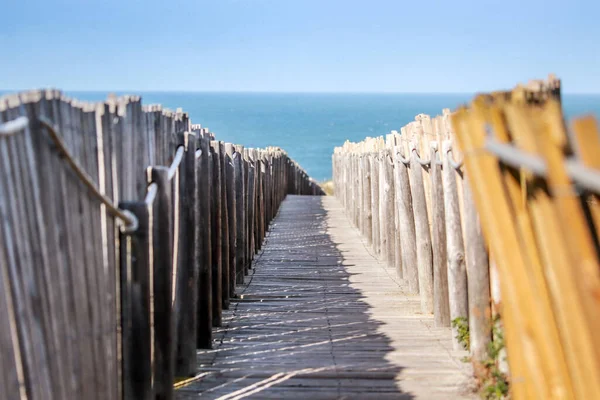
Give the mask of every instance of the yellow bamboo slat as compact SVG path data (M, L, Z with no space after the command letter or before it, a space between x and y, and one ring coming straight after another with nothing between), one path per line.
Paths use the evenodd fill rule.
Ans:
M600 224L600 207L597 194L581 193L572 181L569 163L578 162L592 172L600 173L600 138L595 120L589 116L574 121L571 144L565 128L560 102L560 82L551 76L548 82L535 81L511 91L477 96L470 106L459 109L452 117L456 140L464 153L465 169L472 183L475 204L480 216L485 237L498 271L502 303L501 314L504 322L513 398L542 399L600 398L600 381L597 377L600 366L600 336L593 334L600 330L600 272L598 256L598 228ZM491 136L513 155L526 154L543 162L543 172L530 171L514 163L521 155L506 164L496 154L504 154L485 146Z
M583 165L589 168L600 170L600 143L600 134L598 124L594 117L590 116L575 119L572 123L572 130L576 155ZM596 230L600 228L600 197L596 194L589 194L586 199L594 225Z
M515 399L529 399L543 385L539 376L534 383L532 378L539 366L532 338L530 324L525 317L527 313L520 303L519 296L521 292L526 292L526 288L522 288L523 281L516 280L515 271L524 270L525 263L520 252L514 250L520 247L513 213L507 202L497 158L483 150L485 144L484 119L472 111L462 109L453 114L452 121L458 142L464 153L464 163L473 187L473 197L480 215L484 235L488 240L492 255L496 262L502 276L500 283L503 301L503 314L509 364L511 372L511 391Z
M523 243L522 249L528 261L526 272L532 301L536 311L534 317L538 320L536 340L540 346L543 370L551 398L573 398L571 382L566 366L564 353L551 303L543 265L547 265L552 256L547 256L542 263L541 259L557 247L540 245L543 240L555 232L546 225L553 217L543 214L545 195L544 187L539 185L534 176L521 170L518 177L512 170L504 172L504 180L516 214ZM533 130L528 119L520 112L522 108L506 104L494 110L493 126L497 141L509 141L508 131L512 132L512 138L523 150L532 151ZM525 181L525 186L520 184ZM536 245L536 233L538 241ZM506 125L502 124L504 119Z

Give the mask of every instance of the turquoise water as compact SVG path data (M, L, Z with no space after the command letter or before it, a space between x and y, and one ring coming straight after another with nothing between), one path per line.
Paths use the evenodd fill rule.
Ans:
M180 107L189 113L193 123L199 123L213 131L219 140L237 143L250 147L278 146L284 149L307 170L312 177L319 181L331 178L331 156L334 147L342 144L347 139L357 142L367 136L379 136L400 128L412 120L419 113L439 115L443 108L454 108L472 98L472 94L351 94L265 93L209 93L141 92L144 104L159 103L173 109ZM565 95L563 99L564 108L568 117L591 112L600 117L600 95ZM92 101L105 99L107 93L95 92L68 92L70 96Z

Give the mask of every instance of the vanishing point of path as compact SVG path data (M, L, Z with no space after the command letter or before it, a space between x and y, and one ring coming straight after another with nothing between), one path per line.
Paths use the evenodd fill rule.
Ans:
M470 398L467 389L470 373L469 365L459 360L467 353L452 351L449 328L433 328L433 317L421 315L418 296L403 294L404 283L396 277L394 270L377 261L359 233L348 221L340 204L332 197L288 196L273 223L262 252L256 259L244 285L238 286L239 297L224 314L223 327L217 328L214 349L199 351L198 368L202 378L177 391L177 398L238 399L447 399Z

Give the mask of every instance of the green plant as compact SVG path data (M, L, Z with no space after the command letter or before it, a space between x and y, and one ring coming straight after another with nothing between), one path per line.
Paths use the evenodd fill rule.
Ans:
M467 318L463 317L456 317L451 323L453 328L457 330L456 338L465 350L470 350L470 339L469 326Z
M504 338L501 326L501 321L499 316L495 316L492 327L493 339L488 345L487 351L488 357L482 363L479 374L480 382L480 389L481 397L487 400L498 400L507 399L509 395L509 379L500 369L498 365L500 358L504 354L503 350L505 346Z

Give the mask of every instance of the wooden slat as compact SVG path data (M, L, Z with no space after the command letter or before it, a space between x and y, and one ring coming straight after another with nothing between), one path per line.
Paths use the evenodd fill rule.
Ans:
M211 209L210 205L211 195L211 175L212 165L210 155L210 146L208 138L201 138L199 147L201 151L200 164L197 171L198 178L197 191L200 202L200 232L201 236L199 241L202 247L198 279L197 338L197 348L211 348L212 344L212 314L213 310L212 301L212 258L211 235Z
M158 186L157 196L152 211L152 243L160 243L160 246L153 246L152 252L153 256L153 287L154 341L154 362L153 387L156 398L169 400L172 396L174 373L174 346L175 322L173 312L172 277L173 256L171 222L172 190L167 167L151 167L148 172L148 180Z
M185 132L185 155L182 161L183 170L182 179L184 183L182 190L181 215L182 232L184 231L180 238L181 256L181 263L178 275L178 303L177 330L178 340L175 373L178 377L194 375L195 369L195 362L197 327L198 272L196 268L195 252L196 208L196 159L197 139L194 133Z
M221 223L222 221L220 195L221 195L221 170L219 146L217 141L211 141L210 146L212 168L211 172L209 189L211 197L211 242L212 264L212 304L213 308L212 317L212 326L221 326L222 302L222 234Z
M423 167L418 163L416 151L412 151L413 145L409 154L410 164L410 182L416 238L416 249L418 268L418 275L419 291L421 302L422 312L430 315L433 311L433 272L431 240L427 207L426 194L423 183Z
M433 309L435 325L439 327L446 327L450 326L451 320L449 300L448 281L448 267L446 239L446 229L444 195L444 189L442 181L442 169L438 162L437 142L433 142L434 146L431 147L429 156L431 161L430 169L431 187L432 234L433 278L434 289L433 294Z

